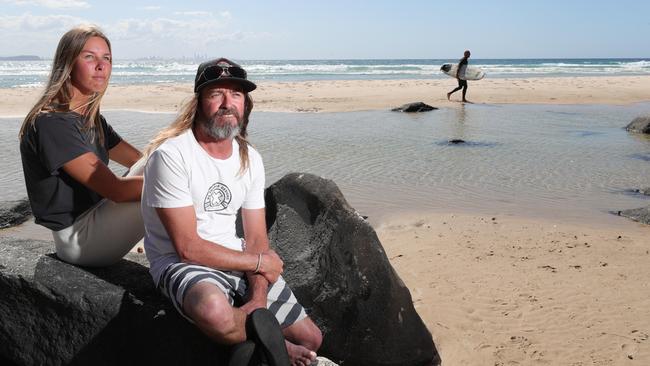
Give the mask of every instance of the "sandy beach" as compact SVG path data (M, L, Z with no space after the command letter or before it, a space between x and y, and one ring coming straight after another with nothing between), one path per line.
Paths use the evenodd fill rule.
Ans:
M392 264L411 291L415 307L431 331L446 365L650 365L650 293L647 281L650 271L647 264L650 259L650 227L622 221L618 225L607 228L584 225L564 225L560 222L533 220L523 217L458 215L460 214L421 214L389 220L378 227L379 237Z
M424 80L350 80L287 82L259 82L257 90L253 92L255 110L277 112L338 112L389 109L409 102L420 101L438 107L447 107L459 104L452 102L460 100L460 91L454 94L450 103L446 98L446 93L458 85L453 78ZM555 77L512 79L487 79L469 83L468 100L476 103L493 104L517 103L522 104L611 104L622 105L650 101L650 76L622 76L604 77ZM110 85L102 105L104 110L114 109L159 112L176 112L183 101L191 97L192 84L161 84L157 85ZM35 88L0 89L0 95L3 101L0 105L0 116L9 117L24 116L35 102L41 89Z
M475 215L450 211L445 213L419 212L385 218L374 224L391 262L410 290L416 308L430 330L446 365L650 365L650 265L650 227L614 217L610 224L571 223L527 217L524 212L517 216ZM447 101L445 93L457 85L453 79L399 80L262 82L254 93L255 110L283 112L338 112L388 109L408 102L421 101L437 107L458 107L460 103ZM616 77L587 77L504 79L487 79L470 83L468 99L476 103L497 104L602 104L623 105L650 101L650 76L620 76ZM191 96L191 84L110 86L103 104L103 110L135 110L153 112L176 112L181 102ZM0 117L24 116L35 101L40 90L33 88L0 89ZM451 99L458 101L461 93L456 93Z

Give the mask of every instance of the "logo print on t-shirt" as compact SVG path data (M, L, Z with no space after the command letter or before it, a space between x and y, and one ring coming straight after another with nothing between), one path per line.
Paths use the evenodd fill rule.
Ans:
M232 197L229 188L225 185L221 183L216 183L211 186L206 195L204 202L204 211L221 211L227 208L230 202Z

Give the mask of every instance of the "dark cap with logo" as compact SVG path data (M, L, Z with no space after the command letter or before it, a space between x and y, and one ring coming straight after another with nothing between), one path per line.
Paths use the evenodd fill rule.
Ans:
M239 65L225 58L221 58L213 60L207 61L199 65L195 80L194 92L197 93L206 86L220 83L231 82L240 85L245 93L251 92L256 89L256 84L248 80L246 71Z

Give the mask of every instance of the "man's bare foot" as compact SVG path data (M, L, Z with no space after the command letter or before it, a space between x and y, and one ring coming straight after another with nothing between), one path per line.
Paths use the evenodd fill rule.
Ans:
M292 366L309 366L316 360L317 354L303 346L294 344L288 341L285 341L290 360Z
M450 97L451 93L447 93L447 99L450 100Z
M461 101L464 103L474 104L472 103L474 102L469 101L465 99Z

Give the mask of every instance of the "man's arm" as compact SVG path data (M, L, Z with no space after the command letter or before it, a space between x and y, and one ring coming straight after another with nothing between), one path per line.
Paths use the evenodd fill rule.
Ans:
M156 208L157 213L171 240L182 262L198 264L216 269L249 272L253 272L257 268L260 276L270 283L275 282L283 270L283 263L276 253L268 250L268 243L266 251L252 252L241 252L217 245L200 237L197 232L197 221L195 212L192 206L173 208ZM259 253L263 253L261 266L257 267L259 257Z
M457 66L456 77L458 79L460 79L459 76L460 71L463 64L467 65L467 59L463 57L459 62Z
M242 221L244 230L246 245L245 251L249 253L263 253L269 251L269 243L267 233L266 221L264 208L258 209L242 209ZM266 308L269 282L264 276L248 271L246 273L249 283L249 289L247 303L240 308L248 314L258 308ZM266 256L264 254L261 266L265 266Z

